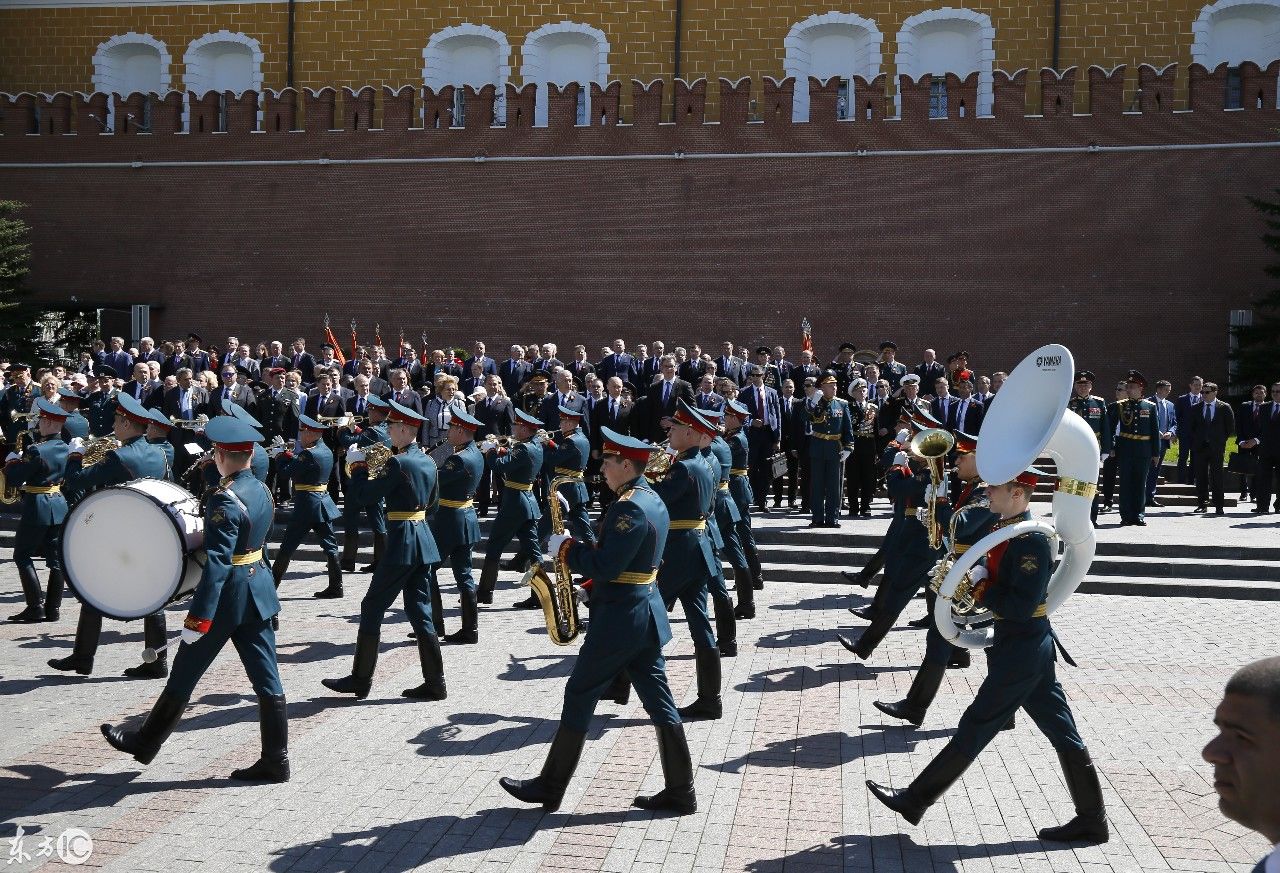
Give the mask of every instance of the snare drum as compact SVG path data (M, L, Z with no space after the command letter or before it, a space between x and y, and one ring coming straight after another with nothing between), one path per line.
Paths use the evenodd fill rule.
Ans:
M79 502L67 516L62 539L63 568L67 581L82 601L110 618L125 620L143 617L191 594L199 582L205 560L203 545L204 521L198 499L181 486L165 480L141 479L92 493Z

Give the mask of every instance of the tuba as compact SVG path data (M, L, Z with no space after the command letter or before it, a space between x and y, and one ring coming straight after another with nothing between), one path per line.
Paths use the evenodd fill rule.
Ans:
M911 453L926 460L929 464L930 476L934 491L934 499L929 502L922 523L927 527L930 549L937 549L941 541L941 534L936 522L937 500L947 493L947 478L945 470L946 455L955 447L955 437L948 431L941 428L930 428L919 431L910 441L908 448Z
M571 572L566 562L557 554L552 557L556 580L550 579L545 568L538 562L526 574L524 581L528 583L543 610L548 633L553 643L560 646L568 645L581 633L581 625L577 610L577 599L573 589ZM564 534L563 509L557 496L559 487L563 484L577 481L574 477L560 476L552 479L548 487L548 510L553 534Z
M1042 520L1022 521L993 531L964 552L949 569L938 590L933 617L942 636L954 644L972 649L990 646L994 628L981 621L980 597L972 593L966 576L977 561L994 547L1014 537L1037 531L1062 540L1063 553L1047 587L1046 612L1051 615L1079 587L1093 559L1097 540L1089 517L1098 477L1098 449L1095 435L1083 418L1067 409L1075 372L1072 354L1063 346L1051 343L1031 353L1012 371L1000 391L1008 392L1005 400L991 406L983 425L987 433L979 442L976 461L983 480L995 484L1009 482L1044 453L1056 460L1058 479L1053 498L1052 523Z

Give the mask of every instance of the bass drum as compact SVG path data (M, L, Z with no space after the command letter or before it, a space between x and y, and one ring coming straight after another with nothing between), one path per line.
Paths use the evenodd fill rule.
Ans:
M204 518L197 498L181 486L165 480L141 479L92 493L79 502L67 516L62 541L62 555L65 578L81 600L112 619L128 620L143 617L191 594L199 582L205 560L203 545Z

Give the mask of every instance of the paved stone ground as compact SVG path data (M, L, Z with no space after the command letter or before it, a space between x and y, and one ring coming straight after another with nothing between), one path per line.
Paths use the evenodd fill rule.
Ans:
M39 854L42 838L80 827L95 840L90 865L119 871L253 870L711 871L1114 871L1247 871L1267 847L1262 838L1222 819L1199 750L1212 733L1211 712L1232 669L1275 648L1280 603L1076 595L1054 621L1081 666L1060 673L1103 775L1113 840L1097 848L1056 848L1037 841L1035 828L1070 817L1070 805L1054 753L1028 720L999 737L919 828L906 825L868 797L865 778L904 785L945 742L984 674L981 657L968 671L952 671L922 730L887 723L871 703L904 695L922 651L923 632L896 629L868 666L855 661L833 639L837 628L861 624L845 611L849 590L820 584L770 585L758 593L759 619L740 624L740 656L725 662L725 718L688 727L701 810L686 818L657 817L628 807L633 794L661 785L654 739L641 705L601 704L581 765L559 813L517 806L497 785L499 775L534 776L554 729L574 650L551 646L536 614L507 608L520 595L505 573L494 606L482 613L482 645L445 649L450 698L442 703L405 702L398 692L418 682L417 658L399 609L389 615L373 694L361 704L329 695L319 679L348 672L355 631L353 614L368 576L350 578L345 601L313 601L321 565L297 562L287 582L279 655L290 704L293 781L281 786L240 786L225 776L257 755L256 704L232 649L227 649L201 684L182 723L153 765L144 768L110 749L98 734L99 722L141 718L161 686L120 677L142 649L140 625L107 623L94 676L66 676L44 665L70 650L77 608L72 600L58 625L0 626L0 848L9 849L19 824L30 860L6 866L17 871L62 864ZM1143 536L1185 534L1258 537L1241 513L1225 519L1157 519ZM678 701L693 697L692 647L678 615L667 668ZM18 610L17 581L6 550L0 557L0 615ZM449 628L457 626L456 597L446 595Z

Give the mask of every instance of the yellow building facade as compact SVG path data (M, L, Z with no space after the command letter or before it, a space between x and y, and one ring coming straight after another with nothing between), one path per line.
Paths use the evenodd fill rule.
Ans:
M589 2L448 3L424 0L296 0L292 28L292 84L299 88L423 85L488 78L517 84L573 75L595 81L671 79L677 67L685 80L750 77L757 95L765 77L781 78L790 73L887 75L890 94L899 73L958 72L1029 69L1035 72L1054 63L1055 29L1059 69L1080 66L1077 106L1083 108L1084 69L1127 65L1130 93L1136 85L1138 64L1179 65L1179 92L1185 96L1186 67L1193 62L1256 60L1263 67L1280 54L1280 0L1060 0L977 0L947 5L927 0L855 0L841 5L813 2L771 3L758 0L596 0ZM290 3L99 4L96 0L0 0L0 92L111 91L155 79L156 87L201 91L232 86L281 89L290 83ZM624 119L629 101L629 86L623 88Z

